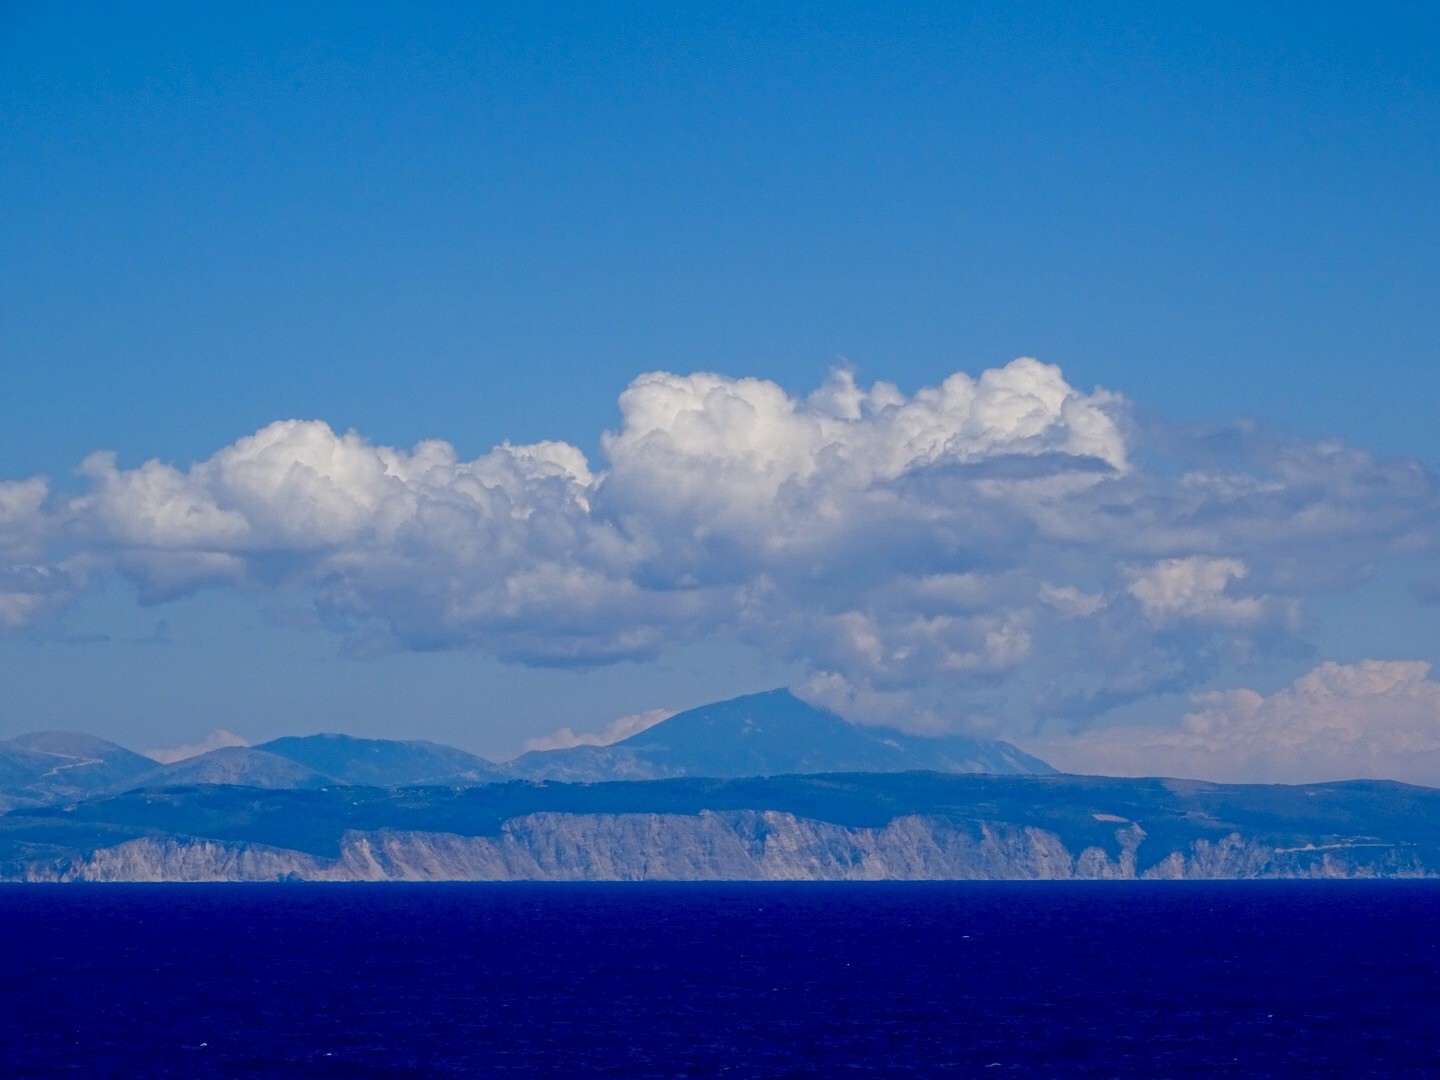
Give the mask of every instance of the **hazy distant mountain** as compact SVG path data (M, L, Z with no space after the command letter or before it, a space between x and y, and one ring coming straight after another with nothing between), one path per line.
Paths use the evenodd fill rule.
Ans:
M699 776L725 778L832 772L891 772L927 770L956 773L1047 774L1055 770L1006 742L951 736L927 738L885 728L857 726L797 698L785 689L723 701L684 712L611 746L532 752L501 766L467 752L432 742L370 739L334 734L279 738L255 747L225 747L164 766L108 741L76 733L41 732L0 743L0 812L12 807L39 806L132 789L224 784L270 789L349 785L392 787L481 785L511 778L584 782Z
M156 768L147 773L126 782L127 787L148 789L200 785L229 785L268 789L313 788L335 783L332 778L290 759L255 748L245 747L223 747L203 754Z
M426 741L402 741L359 738L337 734L320 734L311 736L279 738L259 745L255 749L283 757L347 784L388 787L440 784L484 783L507 777L506 772L489 761L459 749Z
M1440 875L1440 790L1376 781L1297 785L1223 785L1159 779L969 775L912 772L575 784L531 782L392 790L358 787L270 791L224 786L178 788L164 798L137 792L61 808L24 809L0 816L0 880L258 881L296 878L318 880L773 880L1411 877Z
M1043 774L1055 772L1050 766L1006 742L957 736L921 737L886 728L854 725L781 689L712 704L681 713L613 745L529 752L509 764L515 775L533 779L584 781L669 778L682 776L735 777L832 772L890 772L928 770L958 773Z
M82 798L113 788L156 768L154 761L118 745L96 737L72 732L40 732L20 736L0 743L0 809L7 805L36 805Z

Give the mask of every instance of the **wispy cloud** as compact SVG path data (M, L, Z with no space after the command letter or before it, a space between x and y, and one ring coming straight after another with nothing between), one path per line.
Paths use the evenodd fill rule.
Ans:
M675 714L671 710L657 709L618 717L600 731L576 733L569 727L563 727L548 735L530 739L524 745L525 751L537 751L572 748L578 746L607 746L648 729Z
M225 729L217 729L197 743L145 750L145 755L163 764L168 764L187 759L214 750L226 747L242 747L250 745L245 738Z

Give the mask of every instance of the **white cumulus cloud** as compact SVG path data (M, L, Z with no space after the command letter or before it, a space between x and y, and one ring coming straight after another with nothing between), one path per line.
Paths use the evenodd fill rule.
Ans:
M1023 358L973 377L961 373L911 394L838 371L809 396L793 396L771 381L706 373L641 375L620 396L621 419L596 464L564 441L501 445L470 461L441 440L393 449L316 421L280 420L185 467L153 460L128 469L106 452L85 459L79 494L55 492L41 479L0 482L0 627L32 626L89 582L119 573L153 603L205 588L241 588L286 603L312 598L318 616L347 635L407 648L472 648L527 665L581 666L652 657L677 644L715 636L745 642L801 667L852 715L919 725L1085 717L1162 690L1188 690L1212 677L1222 662L1264 655L1302 629L1305 602L1360 580L1376 559L1436 551L1440 500L1435 478L1414 462L1387 462L1345 445L1289 439L1243 423L1204 431L1135 418L1120 395L1071 387L1058 367Z
M1242 559L1189 556L1162 560L1144 569L1132 569L1128 592L1139 602L1146 616L1160 624L1191 620L1200 623L1239 627L1256 625L1270 618L1289 614L1288 606L1265 596L1237 595L1230 585L1243 581L1250 571Z
M0 481L0 630L18 630L31 625L69 600L79 583L71 568L48 561L56 529L56 521L48 506L50 485L44 477L35 477L18 481Z

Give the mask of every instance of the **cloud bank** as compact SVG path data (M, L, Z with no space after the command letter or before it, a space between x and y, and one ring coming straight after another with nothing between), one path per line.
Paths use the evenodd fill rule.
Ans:
M85 459L80 494L58 494L41 478L0 483L0 627L20 631L43 620L94 579L120 574L150 603L215 587L312 598L319 616L343 632L414 649L471 648L526 665L587 666L654 657L674 644L725 636L805 666L812 694L854 716L925 727L1064 720L1074 724L1131 700L1200 686L1224 664L1293 649L1309 599L1359 582L1376 560L1435 552L1440 498L1435 478L1415 462L1381 460L1348 445L1286 438L1244 423L1203 431L1140 418L1121 395L1072 388L1058 368L1025 357L974 378L960 373L910 396L882 381L866 388L842 370L805 398L762 379L656 373L640 376L620 396L621 424L605 436L600 464L564 441L502 446L467 462L442 440L392 449L314 421L280 420L183 469L154 460L126 469L108 452Z
M1245 688L1194 695L1195 710L1184 717L1182 731L1110 728L1054 742L1046 748L1059 766L1073 771L1193 777L1238 783L1258 779L1299 783L1358 778L1394 779L1433 786L1440 785L1440 683L1429 678L1430 665L1424 662L1367 660L1350 666L1327 661L1269 697Z

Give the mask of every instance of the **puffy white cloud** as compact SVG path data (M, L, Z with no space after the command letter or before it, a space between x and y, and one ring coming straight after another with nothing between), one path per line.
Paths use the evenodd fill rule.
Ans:
M67 567L48 564L47 555L57 524L48 508L49 484L45 478L36 477L20 481L0 481L0 629L15 630L29 626L70 598L77 583L75 574Z
M452 448L442 441L423 442L408 452L370 444L354 432L338 435L320 421L281 421L244 438L184 472L154 460L132 470L117 470L113 454L97 453L84 461L80 471L92 481L92 491L70 503L70 514L99 540L133 549L255 553L267 551L326 552L353 545L401 546L407 541L459 543L458 531L478 521L523 521L544 510L586 509L585 494L594 482L582 454L567 444L505 445L472 462L458 462Z
M924 468L1012 455L1091 458L1123 471L1127 453L1113 411L1119 400L1105 393L1082 394L1069 387L1058 368L1027 358L984 373L978 380L960 373L909 398L885 382L862 391L848 371L838 371L809 399L794 400L773 382L708 374L680 376L660 372L639 377L620 397L624 425L603 442L613 470L612 483L631 497L657 498L671 507L743 528L730 515L767 513L775 503L798 502L808 510L819 509L842 493L864 490Z
M1111 728L1048 742L1039 748L1061 767L1077 771L1179 776L1229 782L1314 782L1362 777L1394 779L1440 787L1440 683L1430 678L1430 665L1426 662L1366 660L1356 664L1324 663L1269 697L1247 688L1195 694L1195 710L1185 716L1180 730L1159 727Z
M1293 616L1291 608L1268 597L1233 595L1229 585L1247 578L1249 571L1245 562L1236 558L1216 558L1197 555L1163 560L1143 569L1131 569L1128 593L1139 601L1146 616L1160 625L1186 621L1233 627L1253 626L1271 618Z
M650 728L674 715L673 710L655 709L618 717L599 732L576 732L567 725L550 734L525 741L524 751L536 751L573 748L579 746L607 746L632 736Z
M147 596L158 599L219 583L314 587L329 613L381 618L403 639L417 645L460 644L530 616L548 616L562 659L566 626L593 605L614 608L627 587L622 578L607 579L586 563L604 563L605 532L586 521L588 494L595 484L582 454L566 444L505 445L474 461L460 463L449 444L426 441L408 452L370 444L355 433L338 435L321 422L278 421L184 471L152 460L133 470L118 470L111 455L92 455L81 469L93 486L65 508L73 531L82 538L89 561L106 560L136 581Z
M773 382L706 374L643 374L620 396L621 424L603 438L603 469L567 443L504 444L469 462L440 440L398 450L314 421L279 421L184 469L156 461L122 469L112 455L94 454L81 467L85 490L65 496L34 480L0 485L0 625L30 624L90 578L113 571L128 576L151 602L214 586L313 598L319 614L345 632L416 648L470 647L531 665L587 665L652 656L675 644L719 634L807 667L814 685L854 715L920 726L992 716L1082 718L1160 690L1187 690L1213 675L1222 661L1259 655L1296 633L1303 600L1356 582L1377 558L1435 550L1440 501L1434 477L1414 463L1380 461L1351 447L1286 439L1243 424L1206 432L1135 419L1119 395L1073 389L1058 368L1024 358L974 378L960 373L909 396L885 382L864 388L842 370L807 397L793 397Z

